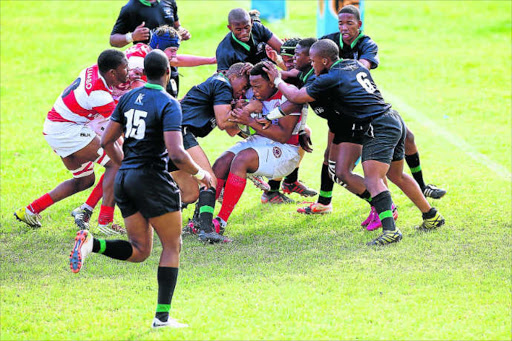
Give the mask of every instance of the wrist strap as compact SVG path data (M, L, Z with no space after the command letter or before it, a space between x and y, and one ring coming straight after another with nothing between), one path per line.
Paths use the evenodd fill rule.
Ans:
M125 38L128 44L129 43L133 42L133 40L132 33L130 32L129 32L125 34Z
M278 77L274 79L274 83L276 87L280 86L278 85L285 81L282 80L282 78Z
M194 177L199 180L203 180L205 177L207 172L204 169L200 168L199 168L198 172L195 174L193 174Z

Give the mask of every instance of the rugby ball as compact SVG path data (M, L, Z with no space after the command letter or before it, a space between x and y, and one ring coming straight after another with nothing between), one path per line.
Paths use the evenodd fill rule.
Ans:
M256 131L251 127L246 125L240 124L238 124L238 129L239 127L240 131L243 135L250 136L256 134Z

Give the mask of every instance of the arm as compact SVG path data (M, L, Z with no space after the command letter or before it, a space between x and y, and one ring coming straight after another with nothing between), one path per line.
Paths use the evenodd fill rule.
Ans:
M279 51L280 51L281 47L283 43L274 33L271 38L267 41L267 44L271 46L274 50Z
M191 157L189 153L186 152L183 146L182 134L181 131L164 131L164 136L165 144L169 154L169 157L172 161L179 169L196 177L196 179L209 188L211 185L212 180L208 172L204 171Z
M223 105L214 105L214 111L217 125L220 130L225 130L231 128L236 128L236 124L232 122L229 122L228 120L230 116L231 106L230 104L224 105L226 104L221 104Z
M181 40L186 41L184 40L189 40L191 37L191 35L189 31L183 27L181 25L179 21L180 20L178 20L174 22L174 27L178 32L180 34Z
M300 72L298 69L291 69L293 70L285 71L281 71L281 76L283 80L286 80L290 78L297 78Z
M216 58L214 57L207 57L191 55L187 55L179 54L181 55L176 55L176 59L174 59L170 60L171 66L180 67L191 67L203 65L216 64Z
M117 165L121 165L124 156L122 150L116 142L121 136L123 132L122 124L114 121L110 121L107 126L101 138L101 146L105 151L111 160Z
M295 86L285 83L280 77L279 71L272 64L268 62L264 62L265 66L264 70L266 71L269 76L270 80L274 82L278 88L284 95L286 98L292 102L300 104L307 103L315 101L315 98L311 97L307 92L307 88L305 86L299 90Z
M110 37L110 45L114 47L123 47L130 43L134 41L147 41L150 37L150 33L149 29L145 26L145 22L142 22L133 32L121 33L112 33ZM116 28L114 26L114 31ZM117 27L117 22L116 25Z

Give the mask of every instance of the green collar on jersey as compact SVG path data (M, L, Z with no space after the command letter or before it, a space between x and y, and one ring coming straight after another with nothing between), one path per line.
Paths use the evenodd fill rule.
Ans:
M231 84L228 77L222 73L221 72L217 73L224 78L229 84Z
M140 3L146 6L151 7L152 5L152 3L150 1L146 0L139 0ZM158 2L159 2L159 0L155 1Z
M299 79L304 83L306 83L307 80L311 75L314 71L314 70L312 67L311 70L308 72L301 78Z
M353 49L355 45L356 45L360 38L362 38L364 35L362 30L361 29L359 34L351 44L350 43L350 48ZM340 42L340 46L343 47L344 42L343 41L341 33L339 38Z
M331 65L329 69L332 69L334 66L343 61L344 60L340 58L340 59Z
M250 50L250 46L248 44L241 41L237 39L233 33L232 31L232 38L238 43L245 49L249 52ZM252 39L252 33L251 31L250 39Z
M150 89L154 89L162 91L163 90L165 89L160 85L151 83L147 83L143 86Z

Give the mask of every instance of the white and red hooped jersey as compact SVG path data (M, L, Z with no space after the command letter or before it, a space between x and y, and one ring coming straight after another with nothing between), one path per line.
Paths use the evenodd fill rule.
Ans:
M62 92L47 115L47 119L54 122L71 122L81 124L85 124L100 115L104 117L110 117L115 107L115 103L112 94L112 89L109 88L104 78L99 73L98 65L94 65L83 70L75 81Z
M132 46L125 51L125 54L128 61L129 79L127 82L117 85L114 89L113 96L116 103L118 102L120 97L129 91L134 87L135 78L138 78L144 82L147 82L147 78L145 74L143 74L144 66L144 59L147 54L152 50L150 46L142 43L137 44ZM140 86L140 82L137 82L137 86ZM138 68L137 72L134 71Z
M271 111L287 101L287 98L278 90L273 96L266 100L262 101L263 107L262 113L264 117ZM295 145L299 145L299 141L298 137L302 116L294 127L291 138L285 143ZM300 116L303 114L299 111L300 112L295 112L288 115L295 116ZM271 124L278 124L277 121L279 120L274 120Z

